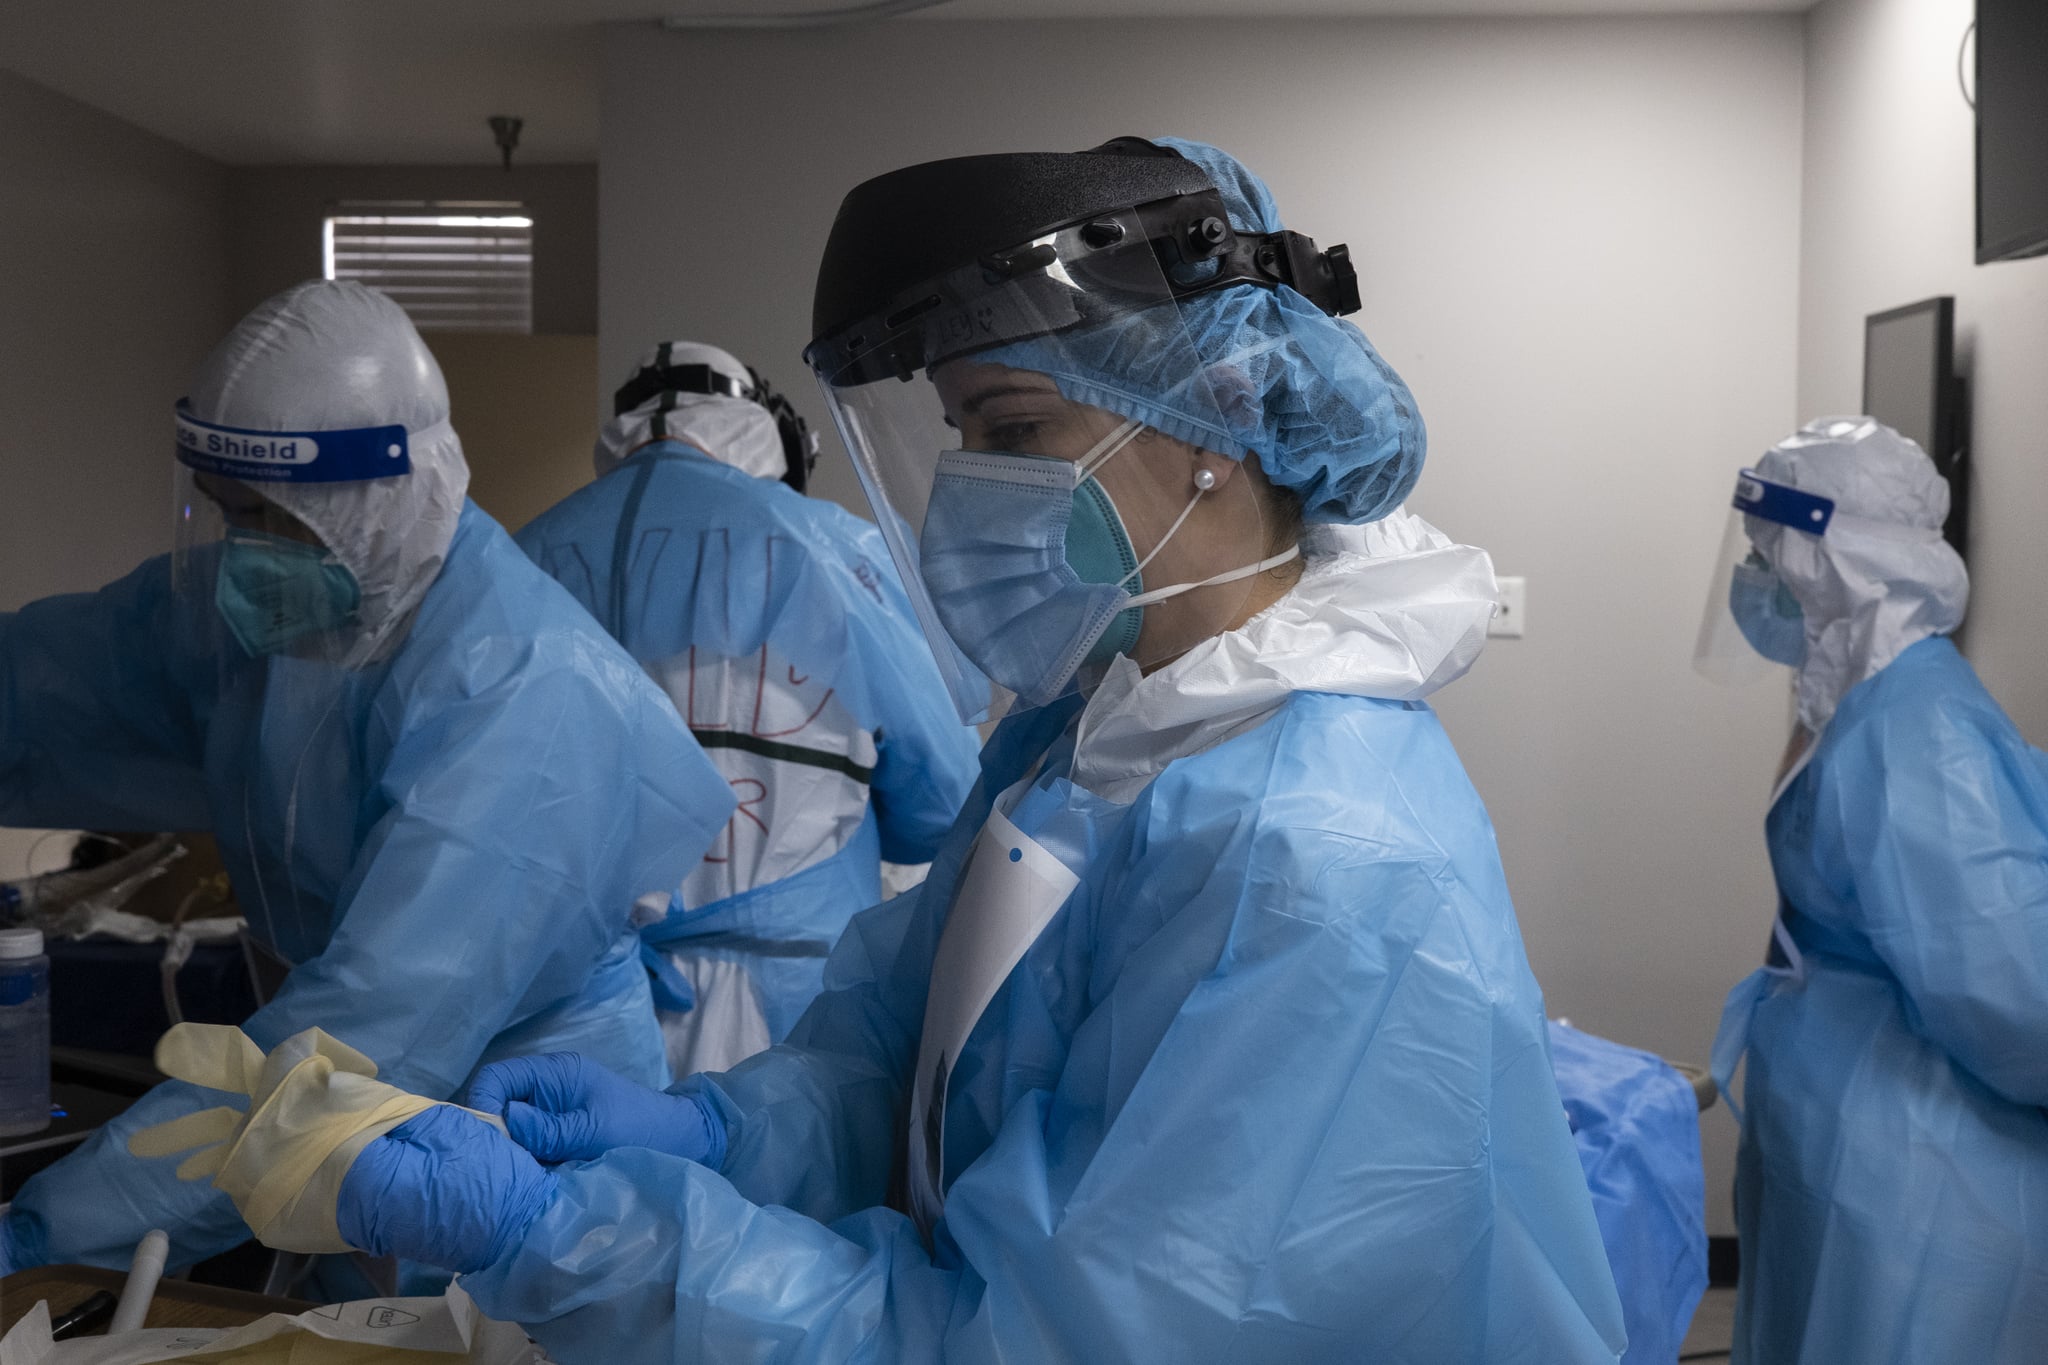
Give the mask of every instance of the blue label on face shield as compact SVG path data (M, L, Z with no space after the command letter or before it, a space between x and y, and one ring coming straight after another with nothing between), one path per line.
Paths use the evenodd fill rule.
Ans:
M327 482L356 481L410 474L408 431L401 425L307 432L259 431L227 427L195 419L182 405L175 415L177 459L194 470L252 482Z
M1739 474L1733 505L1740 512L1818 536L1824 535L1836 509L1833 500L1761 478L1754 470L1745 469Z

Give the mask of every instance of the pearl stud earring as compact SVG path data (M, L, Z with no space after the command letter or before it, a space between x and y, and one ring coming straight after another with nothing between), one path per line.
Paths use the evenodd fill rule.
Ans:
M1195 471L1194 482L1197 488L1204 492L1210 491L1216 486L1217 480L1214 472L1206 468Z

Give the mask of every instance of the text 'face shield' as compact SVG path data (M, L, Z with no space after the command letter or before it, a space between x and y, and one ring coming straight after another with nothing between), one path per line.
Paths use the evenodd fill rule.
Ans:
M1834 515L1833 501L1762 477L1747 468L1740 474L1703 612L1694 655L1695 670L1718 683L1747 684L1780 671L1799 667L1805 657L1805 619L1801 606L1774 568L1766 552L1786 535L1824 536Z
M942 275L892 300L888 308L823 337L808 353L960 712L969 719L1047 703L1093 683L1119 654L1150 667L1235 624L1275 550L1264 492L1239 464L1228 409L1234 378L1226 360L1197 354L1139 209L1101 215Z

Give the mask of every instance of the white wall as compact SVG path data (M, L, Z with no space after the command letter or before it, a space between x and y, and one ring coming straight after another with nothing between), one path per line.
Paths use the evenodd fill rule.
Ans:
M0 430L0 612L53 592L94 589L170 543L170 412L188 373L225 327L224 172L209 161L4 71L0 71ZM0 879L24 874L33 849L37 868L46 868L61 842L36 843L38 832L0 829Z
M696 335L736 350L823 416L799 369L816 260L839 198L858 180L915 160L982 151L1079 148L1125 132L1202 136L1236 151L1270 180L1291 227L1352 246L1365 278L1364 327L1415 388L1433 436L1417 508L1530 579L1529 638L1496 645L1441 706L1497 823L1526 938L1554 1014L1674 1057L1705 1060L1724 992L1759 959L1773 900L1760 842L1763 796L1788 718L1781 694L1717 692L1689 672L1691 643L1735 468L1790 427L1794 405L1802 65L1798 19L1754 16L1656 20L903 24L819 35L670 36L628 27L607 35L601 125L601 352L608 375L656 336ZM1733 1125L1710 1115L1710 1216L1724 1233ZM843 457L820 466L826 491L861 506Z
M97 588L169 544L171 529L171 411L193 368L226 330L225 172L214 163L9 73L0 70L0 430L0 611L54 592Z
M1971 0L1827 0L1808 17L1807 141L1799 378L1800 410L1811 415L1860 409L1863 320L1869 313L1937 294L1955 295L1959 347L1972 381L1974 487L1972 491L1971 608L1962 643L1992 692L2036 745L2048 744L2048 610L2040 593L2048 572L2048 366L2048 258L1974 266L1974 123L1956 82L1957 46L1975 11Z
M423 335L447 379L453 423L460 434L470 477L468 496L509 530L516 530L592 480L593 412L599 403L596 335L513 335L481 332L431 331Z

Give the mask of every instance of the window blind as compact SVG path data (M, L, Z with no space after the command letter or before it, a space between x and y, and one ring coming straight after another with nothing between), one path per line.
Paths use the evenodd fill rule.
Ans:
M326 278L358 281L392 296L421 329L530 333L532 329L532 218L522 212L366 211L352 207L325 218L323 246Z

